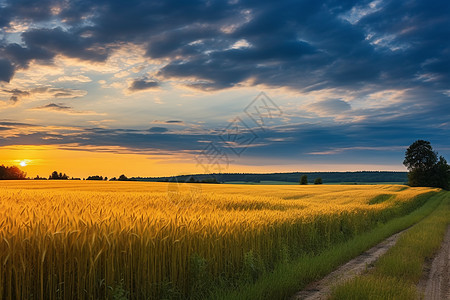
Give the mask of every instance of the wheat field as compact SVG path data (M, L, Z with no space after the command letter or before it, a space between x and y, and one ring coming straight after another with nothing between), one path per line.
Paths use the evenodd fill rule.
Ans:
M0 298L5 299L111 299L122 296L131 299L193 299L206 295L209 287L225 280L229 282L248 282L256 279L260 273L269 271L279 262L307 253L315 253L367 230L380 223L409 212L426 202L426 194L438 190L427 188L412 188L396 185L354 185L350 186L328 185L308 186L276 185L266 186L121 182L33 181L0 181Z

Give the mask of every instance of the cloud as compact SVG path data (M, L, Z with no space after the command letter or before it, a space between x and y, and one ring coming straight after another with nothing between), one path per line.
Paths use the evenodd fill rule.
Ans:
M153 124L163 125L176 126L186 126L186 123L184 121L178 120L164 120L166 121L160 120L154 120L150 123Z
M55 81L60 82L76 82L85 83L93 81L88 77L83 75L78 75L76 76L64 76L60 77Z
M10 61L9 61L5 59L0 59L0 81L9 82L13 76L14 74L14 68Z
M74 31L68 31L64 30L60 27L51 28L32 29L22 34L22 37L27 47L31 48L42 49L54 54L61 54L70 57L77 58L89 61L100 62L105 61L108 55L108 50L104 47L96 44L94 40L82 37L81 34Z
M15 64L17 68L27 68L32 60L45 61L50 61L54 58L55 54L48 51L42 48L35 47L31 46L27 47L23 47L16 43L12 43L7 45L4 49L4 54L12 60Z
M11 95L9 99L14 104L18 102L22 97L26 97L30 95L31 94L27 91L25 91L18 89L13 89L11 90L3 89L2 92Z
M340 99L326 99L328 100L324 100L313 103L306 106L306 110L314 112L318 114L319 115L331 116L340 114L351 110L351 105L347 102Z
M46 105L34 108L35 109L51 110L62 111L71 111L72 109L72 107L67 106L61 103L57 104L55 103L51 103Z
M34 99L32 101L39 100L44 100L49 98L60 99L73 99L83 97L87 95L87 91L67 88L55 88L46 86L44 87L38 87L32 88L28 90L14 89L6 89L0 90L0 97L2 94L9 95L11 102L16 103L26 97Z
M159 83L155 81L146 79L147 78L142 78L144 79L138 79L134 80L129 88L130 91L141 91L145 90L152 89L159 87Z
M168 131L168 129L164 127L152 127L147 131L155 133L163 133Z
M103 115L105 114L98 113L91 111L78 111L73 109L73 107L68 106L62 103L49 103L49 104L33 108L35 110L39 110L54 111L68 114L73 115Z
M166 60L165 66L159 70L158 76L162 79L174 78L187 81L187 85L206 90L217 90L245 84L263 84L275 87L285 86L300 90L312 90L331 88L357 89L368 84L378 87L404 88L416 85L445 87L449 79L449 43L446 38L449 34L450 21L447 1L438 1L431 7L426 0L418 0L411 4L389 0L376 2L363 0L340 2L329 0L322 3L278 1L269 5L253 1L210 1L207 6L203 1L191 1L181 4L176 1L137 1L125 4L118 1L70 1L62 4L58 1L44 1L34 11L27 2L9 0L2 9L0 23L7 27L14 22L40 22L41 26L31 26L22 33L22 44L12 43L3 46L3 53L10 62L8 72L4 71L0 79L8 82L14 74L10 66L17 68L26 67L31 60L51 61L57 54L92 62L103 62L123 44L143 45L149 58ZM142 79L134 81L130 89L136 91L156 87L156 82ZM398 15L406 16L399 21Z

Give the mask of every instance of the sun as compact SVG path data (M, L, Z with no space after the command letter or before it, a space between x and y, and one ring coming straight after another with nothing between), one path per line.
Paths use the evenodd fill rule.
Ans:
M27 162L25 160L21 160L23 161L20 161L20 166L24 167L27 166Z

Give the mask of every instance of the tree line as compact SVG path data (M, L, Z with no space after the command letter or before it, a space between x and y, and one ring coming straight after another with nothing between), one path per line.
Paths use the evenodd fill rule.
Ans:
M426 187L436 187L448 190L450 189L450 167L443 156L438 156L438 152L434 151L429 141L421 140L417 140L407 148L403 164L407 167L408 171L407 175L408 185L415 187L421 186ZM172 177L146 178L129 178L123 174L118 177L109 178L109 181L171 181L197 183L217 183L242 180L256 182L263 180L286 181L291 181L295 175L298 181L298 172L291 173L253 174L240 173L184 175ZM359 179L364 178L366 182L373 180L374 181L387 182L403 178L403 172L392 172L364 171L360 172L314 172L301 175L299 183L304 185L308 183L308 174L321 175L315 178L314 184L323 184L322 177L331 176L339 176L341 182L346 181L351 181L358 182L358 180L347 180L350 179ZM15 166L8 166L0 165L0 180L17 180L26 179L26 173ZM65 173L54 171L48 178L50 180L82 180L79 178L71 178ZM86 180L108 180L108 178L98 175L88 176ZM47 178L36 176L36 180ZM332 179L325 182L337 182Z

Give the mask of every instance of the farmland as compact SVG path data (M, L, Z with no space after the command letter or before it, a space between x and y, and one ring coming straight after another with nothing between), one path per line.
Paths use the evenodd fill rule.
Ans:
M61 299L70 297L74 299L102 299L122 296L133 299L162 298L170 299L203 298L209 295L211 287L229 286L256 281L260 275L271 271L279 264L309 253L315 254L369 230L379 224L407 214L419 207L438 189L408 187L399 185L315 186L272 185L268 186L117 182L9 182L0 182L0 294L2 299Z

